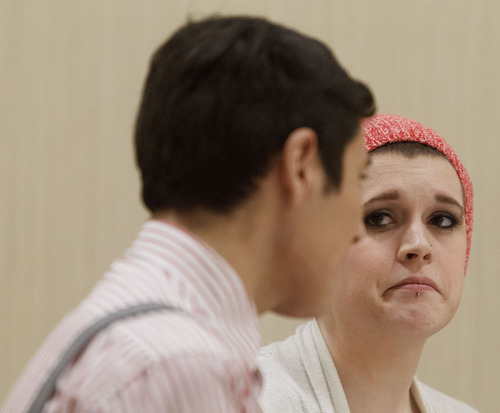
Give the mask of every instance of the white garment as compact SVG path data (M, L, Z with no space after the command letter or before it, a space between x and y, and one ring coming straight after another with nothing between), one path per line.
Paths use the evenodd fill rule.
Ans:
M350 411L342 385L335 366L316 321L314 320L299 327L294 335L284 341L271 344L261 349L260 358L261 371L264 377L264 386L260 401L262 413L349 413ZM415 378L410 389L411 393L422 413L479 413L475 409L467 405L421 383Z

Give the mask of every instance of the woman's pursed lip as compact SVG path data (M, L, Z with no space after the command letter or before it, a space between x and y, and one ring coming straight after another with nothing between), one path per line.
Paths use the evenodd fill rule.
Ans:
M433 290L439 291L435 282L427 277L417 277L413 276L404 279L393 286L389 289L407 289L412 291Z

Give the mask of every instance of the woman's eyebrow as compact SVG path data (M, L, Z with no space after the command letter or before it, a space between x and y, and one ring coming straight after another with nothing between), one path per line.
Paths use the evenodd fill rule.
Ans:
M457 201L453 198L449 196L442 194L437 194L435 197L436 201L449 204L454 205L460 208L463 214L465 213L465 209L463 205L462 205Z
M368 205L375 202L382 201L393 200L397 200L401 197L397 191L388 191L390 192L385 192L378 195L374 197L369 199L368 201L364 203L364 205Z

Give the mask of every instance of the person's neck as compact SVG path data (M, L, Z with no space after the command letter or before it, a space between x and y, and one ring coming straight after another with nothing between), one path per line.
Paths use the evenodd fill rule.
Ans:
M252 208L244 208L227 215L214 213L204 210L183 214L171 211L156 214L153 218L185 228L205 242L227 261L236 272L243 283L250 299L255 303L258 313L262 313L272 307L273 293L276 289L271 286L273 278L270 273L272 248L268 245L271 238L266 233L269 228L266 221L266 217L258 213Z
M343 328L338 325L334 327L332 322L318 320L320 328L336 367L350 408L350 413L360 413L364 412L377 413L395 412L402 413L414 413L420 411L411 396L410 390L422 351L425 340L414 341L410 338L368 334L361 333L357 334L348 328Z

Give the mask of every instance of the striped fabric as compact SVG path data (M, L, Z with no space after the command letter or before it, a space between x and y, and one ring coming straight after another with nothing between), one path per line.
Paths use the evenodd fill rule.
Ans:
M79 307L67 316L47 339L16 384L0 413L24 412L44 379L59 356L81 330L105 315L124 307L146 302L161 302L179 308L180 312L154 312L119 321L98 335L74 364L60 379L55 397L46 405L45 412L132 412L137 413L160 412L258 412L257 401L261 386L261 376L257 369L256 358L260 343L257 313L238 276L225 260L206 244L184 230L152 219L145 224L136 241L120 260L114 261L110 270Z

